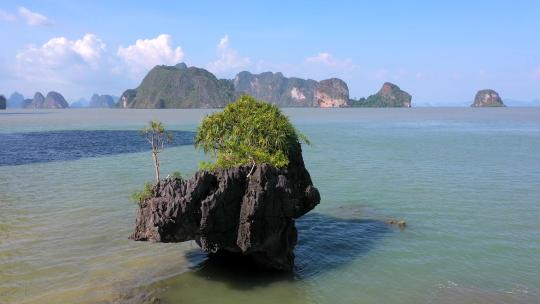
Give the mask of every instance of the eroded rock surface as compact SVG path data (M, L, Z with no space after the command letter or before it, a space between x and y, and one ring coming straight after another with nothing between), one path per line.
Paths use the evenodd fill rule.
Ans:
M235 91L239 94L247 94L277 105L281 107L347 107L349 98L349 92L347 84L341 79L334 78L323 80L319 82L311 79L304 79L293 77L289 78L280 73L265 72L259 74L255 74L245 71L236 75L234 82Z
M290 271L294 265L294 248L297 242L297 233L294 220L313 209L320 201L319 191L313 185L309 174L304 165L299 144L289 153L290 163L287 168L279 169L267 164L257 165L249 178L250 166L222 169L213 172L199 171L190 180L170 179L162 180L153 189L153 196L141 203L136 220L136 228L130 238L141 241L170 242L179 242L194 240L207 252L222 252L240 254L247 260L262 268Z

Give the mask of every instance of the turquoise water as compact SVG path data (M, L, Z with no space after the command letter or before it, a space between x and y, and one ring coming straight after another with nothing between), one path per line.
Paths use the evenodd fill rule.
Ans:
M244 301L268 303L540 303L540 109L519 109L419 108L415 109L285 109L293 121L311 140L314 146L304 148L305 161L323 200L312 215L299 221L300 243L296 254L298 269L293 276L263 276L235 271L207 262L194 243L160 244L132 242L127 239L133 227L136 206L128 200L129 193L153 177L151 158L148 151L15 166L0 166L0 303L77 303L140 302L156 296L166 303L237 303ZM207 112L203 110L63 110L0 114L0 133L60 130L136 130L152 118L160 119L175 130L192 131ZM196 163L205 157L190 145L168 148L162 155L163 172L181 171L187 177L196 170ZM403 231L383 223L390 218L406 219L408 226Z

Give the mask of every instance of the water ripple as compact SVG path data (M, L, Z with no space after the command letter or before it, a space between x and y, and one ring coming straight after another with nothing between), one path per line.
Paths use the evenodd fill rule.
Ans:
M81 130L70 130L68 131L30 132L22 133L0 133L0 166L9 166L58 161L74 160L83 158L113 155L125 153L141 152L150 150L150 146L139 131L119 130L95 130L91 131ZM174 141L169 145L173 146L193 144L194 132L182 131L172 131Z

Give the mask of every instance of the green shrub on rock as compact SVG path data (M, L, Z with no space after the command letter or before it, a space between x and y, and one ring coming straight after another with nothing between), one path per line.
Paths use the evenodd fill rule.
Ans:
M200 125L195 139L195 145L206 153L210 153L216 159L214 164L204 163L203 169L227 168L244 165L253 165L267 163L277 167L286 167L289 162L288 155L290 148L301 140L308 144L309 142L306 137L298 132L277 106L256 99L250 96L244 95L234 102L228 105L223 111L207 116Z
M152 185L150 182L146 182L142 191L141 190L137 190L133 191L130 197L130 199L136 203L141 204L143 201L152 196Z

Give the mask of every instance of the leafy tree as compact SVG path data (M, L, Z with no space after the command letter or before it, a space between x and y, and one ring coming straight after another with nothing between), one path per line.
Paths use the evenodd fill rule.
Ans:
M252 172L256 164L268 163L277 167L283 167L289 164L288 154L290 147L302 140L309 145L309 140L295 129L288 119L277 106L256 99L250 96L244 95L234 102L226 106L223 111L207 116L200 125L195 139L195 145L206 153L210 153L215 159L215 164L203 163L204 169L226 168L244 165L253 165L248 177Z
M145 135L146 139L150 144L152 149L152 154L155 168L156 182L159 182L160 178L160 165L159 161L158 154L162 152L166 143L172 142L173 138L171 133L166 130L162 123L156 120L149 121L149 125L142 129L141 132Z

